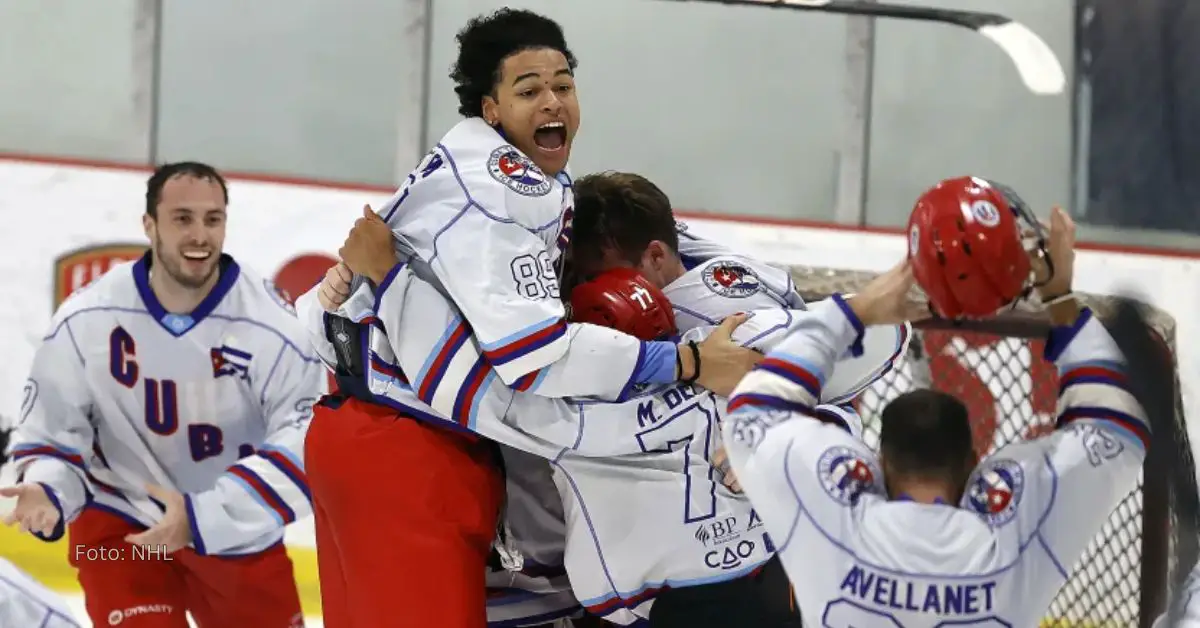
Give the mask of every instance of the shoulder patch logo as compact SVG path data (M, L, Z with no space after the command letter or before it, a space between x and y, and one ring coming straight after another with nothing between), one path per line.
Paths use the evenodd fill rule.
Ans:
M515 192L526 196L535 197L548 194L552 188L552 181L528 158L511 145L504 145L495 149L490 155L487 166L489 172L494 179Z
M703 282L710 290L719 295L731 298L743 298L751 296L763 290L762 282L748 266L735 262L722 260L710 264L702 270L702 276Z
M818 460L817 471L819 481L829 496L839 503L850 507L856 503L860 495L871 490L882 475L866 457L854 449L843 446L835 446L825 451Z
M102 276L113 267L122 263L140 258L147 251L148 246L144 244L114 243L106 243L81 248L66 252L57 257L54 262L54 285L53 306L56 310L67 298Z
M982 516L991 526L1001 526L1012 520L1016 513L1017 506L1022 496L1024 485L1024 475L1022 467L1016 461L1007 459L986 461L972 475L967 485L965 500L967 506Z

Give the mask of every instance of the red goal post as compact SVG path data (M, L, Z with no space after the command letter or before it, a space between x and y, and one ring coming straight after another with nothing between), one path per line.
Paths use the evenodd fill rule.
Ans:
M1056 369L1041 358L1049 323L1042 313L1027 306L987 320L956 324L945 321L927 321L917 324L908 359L865 392L859 403L868 444L878 446L879 414L888 400L914 387L931 387L957 395L970 409L977 451L986 456L1009 442L1045 433L1053 427L1058 386ZM1170 456L1151 456L1136 488L1123 499L1089 547L1054 600L1042 625L1064 628L1148 627L1165 606L1173 530L1195 530L1194 525L1175 526L1165 471L1152 467ZM853 293L874 277L875 273L824 268L789 266L799 292L808 301L820 300L836 293ZM1154 308L1150 322L1174 355L1175 322L1168 314ZM1175 407L1182 440L1177 457L1194 473L1194 464L1186 433L1182 402L1176 391ZM1084 293L1082 300L1104 321L1113 307L1112 298ZM1197 491L1194 479L1186 490Z

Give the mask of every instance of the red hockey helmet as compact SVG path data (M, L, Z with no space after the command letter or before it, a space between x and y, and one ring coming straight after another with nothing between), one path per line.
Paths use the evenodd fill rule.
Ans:
M1027 206L1010 188L978 177L959 177L942 181L921 195L912 212L908 225L908 252L915 278L928 297L935 314L945 318L979 318L993 315L1027 294L1033 285L1031 254L1039 254L1045 260L1045 231Z
M671 304L662 291L633 268L620 267L605 271L588 281L575 286L570 295L571 321L589 323L618 330L643 340L657 340L676 333L676 324Z

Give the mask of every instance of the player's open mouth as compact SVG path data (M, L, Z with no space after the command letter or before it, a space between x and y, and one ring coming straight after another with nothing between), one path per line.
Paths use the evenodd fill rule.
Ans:
M537 146L543 150L552 152L560 150L565 147L567 136L566 128L564 122L552 122L541 125L535 132L534 137L534 141Z
M182 255L186 259L193 261L203 261L211 257L211 252L203 251L184 251Z

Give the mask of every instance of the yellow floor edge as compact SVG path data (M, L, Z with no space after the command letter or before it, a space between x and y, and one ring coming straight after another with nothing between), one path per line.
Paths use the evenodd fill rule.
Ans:
M66 539L51 543L41 541L14 528L0 525L0 557L7 559L28 573L44 585L56 591L78 593L80 589L75 570L68 562L68 544ZM306 615L321 615L321 609L316 554L314 549L288 546L287 551L293 563L294 574L303 610Z

